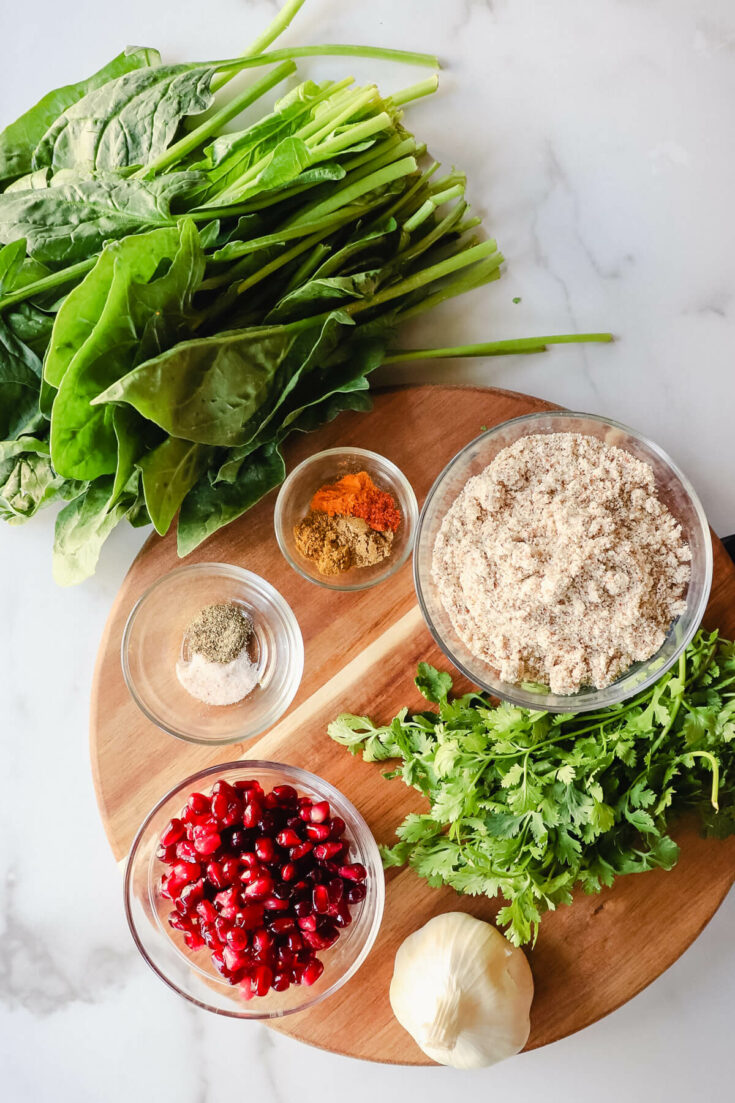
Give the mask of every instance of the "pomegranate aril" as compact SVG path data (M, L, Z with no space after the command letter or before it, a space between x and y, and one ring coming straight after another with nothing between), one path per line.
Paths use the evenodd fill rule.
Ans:
M349 863L339 867L339 875L344 879L356 882L361 882L365 880L367 875L367 871L363 865L359 863Z
M317 926L317 915L311 914L300 918L297 920L298 926L302 932L309 931L315 931Z
M245 828L254 828L259 822L263 814L263 808L261 803L258 799L254 799L245 805L243 812L243 824Z
M207 900L203 900L196 905L196 912L203 924L213 924L218 918L217 912L211 901Z
M296 805L298 799L298 795L296 790L292 786L284 784L275 786L272 791L281 805L288 806Z
M156 852L156 858L163 863L169 865L173 864L177 859L175 843L167 846L160 845Z
M252 939L252 946L254 954L260 958L266 958L271 954L274 945L272 935L264 928L260 928L254 932Z
M281 867L280 874L283 881L289 883L293 881L298 876L298 871L294 862L287 862Z
M245 793L263 795L263 789L259 782L255 780L239 780L234 783L235 790Z
M201 874L201 866L195 861L184 861L178 863L172 867L172 876L183 885L192 881L198 880Z
M193 910L198 902L202 900L204 895L204 883L202 879L198 879L197 881L188 883L183 888L176 906L185 913Z
M307 837L313 841L321 842L329 838L330 834L330 828L328 824L325 823L321 824L308 824L305 829Z
M212 785L212 797L219 795L223 795L229 800L237 796L237 792L236 788L224 779L219 779Z
M184 837L185 831L185 827L181 820L177 818L173 818L161 834L160 841L161 845L165 847L171 846Z
M257 853L254 851L246 851L240 854L240 863L250 868L260 868L260 862Z
M262 837L255 840L255 852L259 860L266 863L271 863L275 860L276 854L275 844L272 838L268 837Z
M345 897L349 904L356 904L364 899L367 891L363 883L354 883L346 890Z
M203 937L197 932L192 931L184 933L184 941L188 948L194 951L201 949L205 944Z
M276 808L280 805L278 799L272 791L263 797L263 805L266 810L271 810Z
M266 911L275 912L281 912L288 911L291 905L289 900L280 899L274 896L268 896L263 902Z
M239 989L243 999L248 1000L252 999L255 994L253 990L251 977L246 976L239 985Z
M349 906L345 900L343 900L338 907L337 911L333 917L334 921L338 927L343 928L349 925L352 921L352 919Z
M194 845L191 841L184 839L179 842L176 846L176 856L180 861L189 862L194 862L198 861L199 856Z
M310 986L316 982L322 974L324 970L324 965L318 958L314 957L306 965L301 972L300 979L300 983Z
M247 948L250 942L250 937L245 929L241 927L235 926L229 929L225 936L225 940L228 946L235 950L241 951Z
M232 948L227 944L222 951L222 958L227 969L234 973L240 972L249 966L249 958L241 952Z
M249 833L242 829L237 829L232 831L227 840L227 845L235 852L239 854L249 849Z
M210 813L211 809L211 799L200 793L196 792L189 796L186 807L196 815L201 815Z
M202 926L201 933L207 947L212 950L217 950L221 951L223 948L223 943L217 936L213 927L209 926Z
M228 796L224 793L220 793L213 797L212 804L212 811L213 815L221 826L226 827L232 826L240 822L242 818L243 808L242 803L237 794L233 792L232 796Z
M263 875L255 878L251 883L247 885L244 891L245 897L249 900L254 900L261 899L270 895L273 887L273 882L271 876Z
M272 895L280 900L289 900L292 894L292 887L289 883L279 882L275 882Z
M295 915L299 918L305 917L311 914L312 910L312 902L307 899L300 900L293 904L293 908Z
M244 885L249 885L261 877L265 874L264 868L259 865L255 865L246 868L239 874L239 881Z
M320 801L312 805L310 812L310 823L323 823L329 818L330 808L328 802L324 801Z
M344 832L346 828L345 820L338 816L332 818L330 825L330 837L334 839L339 838Z
M288 916L271 919L269 922L269 928L273 935L280 936L286 934L295 929L296 923L295 919Z
M310 801L305 804L299 804L299 810L298 815L301 821L308 823L311 822L311 809L312 805Z
M221 916L218 916L214 923L214 929L216 934L220 941L225 942L229 933L232 928L232 924Z
M295 931L288 935L286 942L286 946L292 953L296 954L304 949L304 942L300 932Z
M339 877L334 877L327 883L327 888L330 905L338 905L342 899L344 892L344 885L342 879Z
M266 995L273 981L273 974L270 968L265 965L260 965L254 971L252 975L252 984L255 992L258 996L262 996Z
M316 860L330 860L343 851L344 847L344 843L332 841L320 843L314 848L314 853Z
M330 905L330 899L328 890L326 886L322 884L318 884L314 887L312 900L314 911L321 914L326 914Z
M273 978L271 986L274 991L282 992L288 989L291 983L291 978L289 973L276 973Z
M313 849L313 843L306 841L290 848L290 857L292 861L297 861L309 854Z
M246 930L256 928L262 925L264 920L264 907L260 904L251 904L242 908L237 912L235 920L238 926Z
M296 847L300 846L302 842L301 838L296 833L292 828L286 828L277 834L276 841L279 846L287 848Z
M321 950L326 949L331 944L330 940L319 932L313 931L304 931L303 934L304 939L308 946L315 950Z
M199 826L195 826L192 833L194 847L197 853L204 856L208 856L216 852L219 848L221 844L221 836L207 827Z

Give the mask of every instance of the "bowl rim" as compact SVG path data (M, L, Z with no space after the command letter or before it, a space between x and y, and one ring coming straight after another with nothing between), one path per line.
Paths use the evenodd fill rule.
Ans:
M335 591L347 592L365 590L386 580L399 570L409 558L415 547L419 518L419 507L414 489L407 477L394 462L381 454L360 447L342 446L320 451L301 461L289 474L280 487L274 508L274 530L279 549L290 566L303 578L315 585ZM315 577L307 572L291 554L282 536L282 517L286 492L295 481L297 476L317 461L332 456L345 456L349 455L365 458L385 467L401 486L409 507L404 518L407 533L405 545L400 555L388 557L386 570L367 580L342 584Z
M150 583L132 606L123 630L120 647L120 655L124 682L132 698L142 713L159 729L176 738L189 743L208 746L223 746L245 741L256 737L274 725L291 705L302 679L305 659L303 636L297 619L290 605L275 587L263 577L238 565L215 561L184 564L173 568ZM239 576L239 581L252 589L259 589L267 595L283 616L290 642L289 668L290 676L286 692L269 710L264 719L251 731L244 729L222 738L203 737L176 727L158 718L138 691L129 665L129 643L134 624L140 611L152 592L175 576L208 572L215 574L230 573Z
M148 812L135 835L126 858L123 882L123 897L126 920L133 940L144 961L168 987L194 1005L208 1012L234 1019L260 1021L278 1019L301 1012L318 1004L338 990L352 978L365 961L375 942L383 919L385 900L385 880L379 849L374 836L361 813L347 797L331 783L308 770L272 760L246 758L217 764L188 776L169 789ZM250 770L274 771L286 777L297 787L301 779L323 793L330 802L336 797L346 805L357 826L363 832L370 862L381 874L375 880L377 896L374 910L369 917L369 928L364 944L348 968L326 989L297 1007L275 1011L259 1013L255 1010L230 1010L215 1008L184 991L161 970L151 958L141 942L130 906L132 871L135 858L146 830L156 814L178 791L190 787L199 788L202 780L214 774L223 774L234 769Z
M674 665L699 628L708 603L713 577L713 550L711 532L703 506L690 480L660 445L621 422L600 415L562 408L552 408L504 420L475 437L459 450L436 477L426 497L416 530L413 570L414 584L418 602L425 624L441 651L470 682L481 687L488 694L522 708L558 713L581 713L617 704L645 691ZM704 535L704 560L703 585L699 601L692 613L691 623L667 661L629 689L624 684L625 672L605 690L614 690L606 701L592 700L586 702L584 697L534 694L530 691L504 683L489 685L466 667L442 637L429 614L421 582L419 549L430 507L435 495L453 467L472 449L509 426L523 423L530 426L549 417L565 419L582 419L622 431L656 455L678 480L691 502L695 515ZM556 697L559 703L547 701L548 697ZM653 655L646 663L653 663L657 655Z

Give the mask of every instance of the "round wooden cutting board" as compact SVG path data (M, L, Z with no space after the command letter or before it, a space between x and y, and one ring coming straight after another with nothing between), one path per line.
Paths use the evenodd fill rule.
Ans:
M153 804L174 784L206 766L242 758L274 759L306 768L336 784L360 809L378 841L392 841L394 828L409 811L423 810L422 797L399 781L384 780L382 764L366 764L329 740L325 726L341 711L354 711L385 723L401 706L425 707L412 682L418 660L450 666L433 642L417 608L409 563L382 586L356 593L337 593L300 579L280 555L272 528L274 492L237 522L216 534L190 556L187 562L224 561L244 566L268 579L288 600L302 628L306 651L304 677L293 705L279 724L259 739L222 748L189 745L160 731L142 715L126 691L120 667L120 641L125 620L136 599L152 581L178 565L175 536L151 537L130 569L113 606L100 645L91 702L91 761L102 819L116 859L124 859L138 827ZM722 842L701 839L694 824L683 823L675 833L682 855L674 871L625 876L598 896L578 896L572 905L545 916L536 946L528 952L536 987L528 1049L545 1045L584 1027L626 1002L670 966L701 932L735 879L735 839ZM459 449L487 427L516 416L553 407L544 401L504 391L426 386L378 393L372 414L345 414L316 433L291 439L286 455L288 468L320 449L350 444L381 452L399 465L414 486L420 505L437 474ZM381 933L367 961L353 979L328 1000L305 1013L269 1025L315 1046L360 1058L413 1065L431 1064L393 1017L387 997L394 955L402 939L438 912L460 909L491 921L499 906L491 900L458 896L451 889L432 890L410 870L388 871L387 900ZM735 567L715 538L715 579L705 623L735 637Z

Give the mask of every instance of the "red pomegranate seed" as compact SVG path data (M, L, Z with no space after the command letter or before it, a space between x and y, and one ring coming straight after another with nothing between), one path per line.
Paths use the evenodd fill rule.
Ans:
M224 779L218 779L212 787L212 796L223 794L229 800L237 796L237 792L236 788Z
M236 926L230 928L225 935L225 941L232 949L241 951L247 948L250 940L247 931L241 927Z
M240 972L248 966L249 962L247 956L226 944L222 952L222 957L225 965L228 970L234 973Z
M263 805L266 810L272 810L280 806L278 799L272 791L263 797Z
M314 957L310 960L301 973L300 980L302 984L310 986L316 982L322 974L324 970L324 965L319 959Z
M363 865L359 863L351 863L339 866L339 876L346 880L358 882L364 881L367 875L367 871Z
M298 815L300 820L307 823L311 822L311 809L312 805L310 801L305 804L299 804L299 810Z
M304 857L312 851L314 845L310 842L307 841L293 846L290 850L290 857L292 861L297 861Z
M318 844L314 849L314 855L319 860L328 860L334 858L337 854L341 853L344 847L343 843L330 841Z
M334 916L334 921L338 927L343 928L349 925L352 921L352 919L349 906L345 900L343 900L338 907L335 915Z
M273 974L270 968L265 965L260 965L255 970L252 976L252 982L255 992L258 996L262 996L266 995L273 981Z
M184 941L188 948L195 951L203 947L205 944L204 940L199 933L193 931L184 933Z
M293 909L295 914L298 918L302 918L312 913L312 900L304 899L295 902L293 905Z
M297 791L290 785L285 784L274 786L273 793L276 796L279 803L284 806L291 806L296 804L298 799Z
M271 877L267 875L262 875L255 878L251 883L247 885L244 891L245 897L249 900L258 900L270 895L273 887L273 882Z
M254 865L243 870L240 874L239 879L244 885L248 885L252 883L257 879L264 875L265 871L264 868L259 865Z
M168 846L159 846L156 852L156 858L163 863L169 865L173 864L176 860L176 844L172 844Z
M287 948L295 954L298 953L304 949L304 942L301 935L297 930L288 935L286 942Z
M292 862L287 862L281 867L280 874L281 877L284 882L289 883L293 881L296 877L298 872L296 865Z
M308 824L305 829L307 837L313 841L321 842L330 837L330 826L325 823L320 824Z
M342 879L338 877L335 877L330 880L327 885L329 900L331 905L338 905L342 899L344 892L344 885Z
M264 928L260 928L254 932L252 939L252 946L254 954L260 959L268 958L272 952L274 944L271 934Z
M264 907L267 911L276 912L283 912L288 911L291 906L289 900L285 900L274 896L269 896L263 901Z
M209 856L219 849L221 842L221 838L218 833L212 832L210 828L196 825L193 829L193 841L194 847L198 854L205 856Z
M249 904L238 911L235 918L236 923L244 929L249 930L256 928L262 925L264 920L264 907L260 904Z
M201 926L201 933L205 943L209 949L220 951L223 949L223 945L221 941L216 935L214 928L209 926Z
M255 994L253 990L251 977L246 976L239 985L239 989L243 999L248 1000L252 999Z
M336 816L331 819L331 829L330 834L333 839L339 838L344 832L346 828L345 821L340 817Z
M172 874L182 885L192 881L198 880L201 875L201 866L196 862L184 861L173 866L172 870Z
M213 904L208 900L203 900L196 905L196 912L203 923L211 924L214 923L217 918L217 913Z
M162 846L168 847L182 839L185 833L184 825L181 820L177 818L173 818L161 834L160 842Z
M258 799L254 799L246 805L243 811L243 823L244 827L249 829L255 827L261 819L263 812L263 808L261 803Z
M245 793L253 793L263 796L263 789L259 782L255 780L239 780L234 782L234 787L239 791Z
M268 863L273 862L276 856L275 844L272 838L266 836L256 839L255 846L255 852L260 861Z
M259 858L255 851L245 851L240 854L239 859L242 864L250 868L260 868Z
M305 930L303 934L304 939L308 946L315 950L322 950L327 948L331 944L330 940L319 932Z
M193 910L196 904L203 899L204 893L204 883L202 879L198 879L197 881L191 882L184 886L181 893L178 902L179 909L187 912Z
M356 904L364 899L367 891L363 883L353 883L347 890L345 894L345 898L349 904Z
M293 965L296 959L296 954L286 946L284 945L277 947L276 956L279 968L288 969Z
M313 905L314 911L321 914L325 914L328 910L330 905L330 899L328 889L324 884L319 884L314 887L313 894Z
M290 987L291 981L290 975L287 973L276 973L273 978L272 984L271 986L274 991L281 992L285 991Z
M208 814L211 810L211 800L203 794L196 792L189 796L186 807L196 815Z
M312 805L310 812L310 819L311 823L323 823L328 819L330 811L330 807L327 801L321 801Z
M189 862L194 862L198 861L198 855L195 847L191 841L185 840L181 840L176 846L176 856L180 861Z
M315 931L317 926L317 919L316 915L311 914L297 919L298 926L302 932L309 931Z
M296 923L294 918L285 916L273 919L269 921L269 928L272 933L277 936L286 934L295 929Z
M287 828L276 835L276 841L279 846L289 848L301 845L302 841L293 829Z

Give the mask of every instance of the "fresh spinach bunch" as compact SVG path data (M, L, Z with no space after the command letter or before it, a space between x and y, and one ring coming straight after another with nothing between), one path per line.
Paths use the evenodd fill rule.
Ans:
M420 164L426 148L403 125L403 106L436 89L436 76L385 98L373 84L356 88L351 80L299 83L256 121L232 133L225 127L295 71L294 57L324 54L368 56L437 67L436 57L366 47L332 46L266 50L305 1L289 0L264 33L241 59L164 66L157 51L139 48L120 55L87 80L53 91L0 134L0 406L0 515L16 524L56 500L68 501L57 519L53 573L61 584L76 582L93 572L103 540L122 518L166 533L178 513L178 545L181 556L249 508L284 478L282 443L291 432L312 430L345 410L368 410L369 375L380 363L418 356L418 351L387 354L398 324L453 296L498 278L503 259L494 241L478 241L464 195L464 175ZM428 353L470 355L539 350L556 341L610 339L605 333L485 344ZM270 65L268 73L228 99L215 101L215 92L241 70Z
M400 767L385 775L417 788L429 801L428 812L409 815L396 830L399 842L382 850L385 867L409 865L435 888L446 883L460 892L505 899L496 919L516 946L534 940L543 912L571 902L575 886L590 894L612 884L617 875L675 866L680 851L668 832L672 817L688 809L697 812L706 832L722 837L735 832L735 644L700 631L674 668L632 700L594 713L552 714L493 703L475 692L451 699L452 678L422 662L415 683L427 699L438 704L438 710L410 716L405 708L387 726L377 726L368 718L344 713L328 726L330 737L367 761L402 760Z

